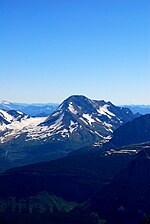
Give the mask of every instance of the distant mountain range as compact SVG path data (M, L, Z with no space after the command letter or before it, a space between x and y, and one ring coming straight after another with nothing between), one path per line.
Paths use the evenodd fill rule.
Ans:
M31 116L37 116L41 117L43 116L47 116L54 112L54 110L60 105L58 104L53 103L45 104L29 104L17 103L13 103L3 100L1 100L0 105L0 109L8 111L11 110L16 110L22 112Z
M90 145L97 142L101 145L110 139L114 130L127 122L132 120L140 115L135 115L127 108L116 107L116 106L109 102L92 100L82 96L72 96L67 99L48 117L31 117L21 112L17 112L13 110L8 111L0 110L0 117L1 122L0 129L0 157L2 160L0 166L4 166L8 167L46 160L54 159L65 156L73 150ZM13 116L16 112L16 117Z
M32 116L37 116L41 117L50 115L51 114L58 108L59 104L57 103L34 103L30 104L24 103L18 103L10 102L5 100L1 100L0 103L0 109L7 110L17 110L24 113L29 115ZM150 105L122 105L118 107L122 107L129 108L134 114L138 113L142 115L150 113Z
M143 115L148 114L150 114L150 105L125 105L123 106L129 108L132 112L136 114L137 113L139 113Z

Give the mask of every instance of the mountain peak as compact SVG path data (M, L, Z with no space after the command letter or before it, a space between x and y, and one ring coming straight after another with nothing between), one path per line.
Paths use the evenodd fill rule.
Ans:
M82 101L82 103L86 102L90 102L91 100L88 98L82 95L73 95L67 98L67 99L62 102L62 104L67 104L71 102L76 104L80 104L79 103L81 104Z
M7 105L12 104L8 101L4 100L0 100L0 103L4 105Z
M134 116L132 112L128 114L126 113L126 109L123 109L103 100L97 101L99 100L92 100L82 95L72 95L62 102L62 103L54 113L47 118L45 122L39 125L47 126L51 129L52 128L54 135L52 136L56 139L69 139L73 142L80 145L82 141L83 146L88 143L90 144L97 140L101 141L105 139L110 135L112 135L112 132L122 124L134 118ZM87 136L84 140L83 136Z
M83 100L84 99L88 99L86 96L82 95L73 95L69 96L66 100L76 99L77 98Z

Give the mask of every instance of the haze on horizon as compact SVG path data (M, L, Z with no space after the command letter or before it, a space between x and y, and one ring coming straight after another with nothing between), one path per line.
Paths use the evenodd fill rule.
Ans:
M149 21L150 5L149 0L128 0L124 1L116 0L110 0L102 1L94 0L72 1L66 0L62 1L44 0L25 0L21 1L17 0L12 1L6 0L0 2L0 76L1 80L0 91L0 99L16 102L31 103L49 102L60 103L66 98L72 95L84 95L92 99L110 101L115 104L150 104L149 90L150 90L150 20Z

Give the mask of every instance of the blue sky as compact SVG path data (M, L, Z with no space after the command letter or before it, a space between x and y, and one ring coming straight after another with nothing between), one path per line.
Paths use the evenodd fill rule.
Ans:
M150 104L150 22L149 18L150 8L150 4L149 0L64 0L1 0L0 3L0 91L0 98L6 100L22 102L60 102L72 94L82 94L93 99L102 99L111 101L116 104Z

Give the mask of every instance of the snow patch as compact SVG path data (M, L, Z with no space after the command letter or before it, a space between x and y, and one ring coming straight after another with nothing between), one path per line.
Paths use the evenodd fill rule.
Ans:
M72 120L70 121L69 130L71 134L72 132L77 130L78 126L77 121L75 124Z
M111 132L113 132L113 126L111 124L104 122L102 123L105 125L106 129L107 130Z
M95 130L95 134L96 134L102 138L104 138L104 136L103 136L96 131Z
M97 108L97 112L103 115L105 115L109 118L111 119L112 116L115 116L113 113L108 110L109 106L110 105L105 104L107 105L105 105L101 107L100 106L98 110Z
M18 114L23 115L24 113L20 111L17 111Z
M6 131L6 133L1 137L0 138L0 143L4 143L4 142L13 138L17 138L23 133L29 133L30 136L30 133L36 131L37 126L41 123L44 122L45 118L46 117L34 117L36 118L31 117L29 118L27 114L21 121L16 121L18 120L11 121L13 122L7 125L4 125L0 126L0 130L2 131Z
M85 118L86 118L86 119L90 125L94 122L96 122L92 117L92 115L86 114L81 115Z
M10 123L13 119L13 116L9 114L5 111L4 110L0 110L0 116L1 116L7 121Z
M68 109L69 109L71 113L75 114L79 114L78 113L77 109L76 111L72 104L72 102L70 102L69 105Z

